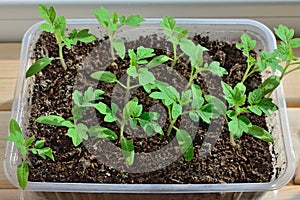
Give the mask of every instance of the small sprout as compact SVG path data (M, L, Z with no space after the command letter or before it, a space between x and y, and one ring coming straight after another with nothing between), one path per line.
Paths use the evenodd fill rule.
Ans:
M129 96L130 90L140 86L143 86L145 90L150 92L151 88L149 90L150 85L155 83L156 79L152 72L149 70L160 65L169 60L169 58L164 55L156 57L155 58L154 49L150 48L146 48L142 46L139 46L136 51L130 49L128 52L130 59L130 65L127 69L127 75L128 75L126 83L122 83L118 80L116 76L110 72L104 71L100 71L92 73L91 77L97 80L113 83L113 82L117 83L126 90L125 98L125 102L129 101ZM130 84L132 78L138 78L140 84L132 86Z
M138 123L139 123L142 128L143 128L145 132L149 134L155 132L159 133L163 135L163 133L162 129L159 124L155 122L159 117L160 116L156 113L152 112L144 112L143 114L143 106L138 104L138 100L139 99L135 98L131 100L124 106L124 107L122 111L122 118L118 118L117 120L120 124L120 138L121 148L126 161L127 165L130 166L133 164L134 158L134 147L131 141L126 139L124 136L124 130L126 125L129 124L131 128L135 129Z
M93 10L93 12L101 26L102 26L106 29L106 33L109 39L110 43L111 56L113 60L115 59L115 55L114 50L116 50L116 51L121 58L124 59L126 50L125 47L124 43L122 40L118 40L114 39L116 33L121 27L125 25L129 26L136 27L140 26L140 23L146 21L138 15L131 15L126 18L125 16L120 16L115 12L114 11L111 15L109 12L106 8L102 7L99 7L101 8L97 10Z
M88 32L90 30L84 29L78 32L75 28L70 32L68 36L65 35L66 29L66 20L64 16L57 17L54 7L49 7L49 10L46 6L39 4L39 15L47 22L40 25L40 29L47 32L53 33L56 39L57 44L59 48L59 58L51 58L45 57L38 60L31 65L28 70L26 74L26 78L27 78L35 74L50 64L54 59L59 59L64 70L67 70L67 66L64 59L63 54L63 48L65 45L70 49L72 45L76 45L78 41L88 43L96 40L96 37Z
M270 111L275 111L279 108L273 103L271 98L265 98L261 89L257 89L249 93L248 98L247 99L246 93L246 88L243 83L239 83L233 88L229 85L223 82L222 81L222 85L224 96L229 105L229 108L224 116L228 125L230 133L230 140L233 146L236 146L235 139L240 138L243 134L245 132L265 141L269 141L271 137L270 133L261 128L259 131L257 127L252 128L254 126L248 118L242 115L243 113L247 113L251 112L259 116L263 113L270 115ZM249 106L245 107L246 99L248 100ZM265 140L264 138L269 138Z
M77 90L74 91L72 97L75 105L72 109L73 118L65 119L63 117L54 115L41 116L35 120L39 123L55 126L62 126L68 128L67 134L72 140L74 146L79 146L83 141L88 139L87 133L89 133L93 136L98 138L115 140L118 138L113 136L113 131L109 129L102 127L92 127L88 128L85 124L78 122L82 117L84 110L88 107L93 107L97 109L99 107L99 103L97 104L93 102L104 99L100 96L105 93L101 90L94 90L90 86L83 94Z
M176 131L176 137L184 157L188 161L192 160L193 154L193 147L192 140L188 132L182 129L177 128L175 125L176 122L180 116L188 114L191 120L198 123L200 119L209 124L211 123L211 118L216 118L221 115L215 112L214 111L214 107L209 101L207 104L202 96L202 91L198 85L192 84L192 90L184 90L181 94L173 87L167 84L168 83L157 82L155 86L156 86L156 91L152 92L149 96L155 99L160 99L168 111L169 122L170 124L168 128L167 135L169 136L174 128ZM184 107L191 108L186 111Z
M173 57L172 66L170 67L174 68L178 60L182 55L178 56L177 55L177 49L178 45L179 45L187 39L188 29L184 29L180 26L174 26L176 25L176 21L174 18L167 16L166 15L160 23L161 27L164 28L164 33L169 37L169 41L172 43L173 47Z
M52 149L49 147L44 147L45 141L43 140L37 140L34 144L33 142L35 141L35 137L33 136L26 139L24 135L23 135L20 127L16 120L12 119L10 121L10 136L7 136L6 139L7 140L15 143L17 147L21 150L22 158L22 163L19 164L17 168L17 177L19 185L23 190L26 188L28 182L29 172L29 166L28 166L30 162L28 158L28 154L30 150L33 154L37 154L44 159L47 157L54 161L54 157L52 153Z
M264 71L267 67L271 68L273 72L277 71L281 72L281 76L278 78L281 80L288 74L292 72L300 69L300 63L294 53L293 49L300 47L300 38L294 38L294 30L282 25L279 25L278 28L275 28L275 34L281 41L277 48L272 52L262 52L259 60L257 60L251 56L250 52L254 49L256 45L256 41L252 39L249 35L245 34L242 35L241 38L242 43L237 43L236 46L239 50L240 49L247 58L247 68L243 77L242 82L243 82L254 73L260 72ZM281 62L285 62L285 66L283 68L280 64ZM275 88L268 93L270 94L274 90Z
M220 63L216 61L211 62L210 64L206 63L205 63L203 67L203 53L208 50L207 49L199 44L195 45L193 41L187 39L180 43L180 47L183 52L190 57L189 58L189 59L191 63L191 71L189 81L185 89L188 89L191 85L193 81L200 72L205 71L209 71L218 76L222 76L226 74L227 74L227 70L221 67L220 68Z

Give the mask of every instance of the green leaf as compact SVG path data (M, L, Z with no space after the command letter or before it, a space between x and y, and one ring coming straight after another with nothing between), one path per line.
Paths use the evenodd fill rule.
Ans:
M180 95L178 91L172 86L166 83L157 82L156 85L160 91L170 98L171 100L172 98L173 102L178 102L180 99Z
M253 126L252 125L250 121L247 117L243 116L241 116L238 118L234 117L228 124L229 128L229 130L236 138L240 138L242 136L243 132L248 133L249 127Z
M103 7L99 7L101 8L98 10L93 10L93 12L97 19L100 24L104 27L109 27L110 18L110 14L108 10Z
M125 16L120 16L119 19L120 24L125 24L126 18Z
M58 126L64 126L63 123L64 122L66 121L63 117L54 115L49 115L47 116L41 116L36 119L37 122L40 123L49 125Z
M32 139L32 137L30 138L26 141L23 134L22 133L20 127L17 122L16 120L12 119L10 121L10 136L7 136L5 139L12 142L15 142L16 146L21 150L21 153L23 157L26 157L27 152L26 145L32 145L28 143L30 143Z
M175 27L176 23L176 21L174 18L167 16L165 16L161 22L161 24L160 22L161 27L165 29L164 32L169 38L169 41L176 45L178 45L181 41L182 39L186 38L186 37L188 33L188 29L182 30L182 27L179 26Z
M260 116L262 113L262 112L266 114L266 115L270 115L270 112L268 111L275 111L279 108L273 103L271 98L263 98L263 93L261 89L257 89L249 93L248 101L250 105L250 106L247 107L250 111Z
M79 32L75 29L74 29L69 33L69 37L63 36L63 40L65 44L66 44L69 49L71 48L71 45L76 45L78 41L85 42L83 43L88 43L93 41L97 39L96 38L93 34L89 34L88 31L90 30L86 29L80 30Z
M293 29L289 29L289 28L283 25L279 25L278 28L273 29L275 30L275 34L283 41L286 43L287 43L292 39L294 35L294 31Z
M260 106L254 105L253 106L249 106L247 107L250 111L259 116L263 115L262 114L262 112L260 108L258 107Z
M118 106L116 104L112 103L111 107L113 108L111 110L105 103L101 102L97 103L99 104L94 104L94 108L98 110L101 114L105 115L104 121L107 122L113 122L117 120L117 118L115 117L118 110Z
M59 36L63 36L65 32L66 28L66 21L64 16L60 16L55 19L53 25L54 23L54 31L55 33L61 35Z
M151 135L154 133L152 132L158 133L162 135L164 135L163 131L161 127L155 120L158 120L160 116L158 113L154 112L144 112L140 117L138 120L139 123L144 130L147 134Z
M238 43L236 44L236 48L242 51L245 56L250 57L250 51L251 51L255 48L256 44L256 41L251 38L248 34L243 34L241 37L241 39L242 43Z
M133 51L135 50L129 49L128 52L128 54L130 58L130 68L134 68L136 72L136 68L138 65L138 59L137 54ZM127 73L130 75L128 72L128 71L127 69Z
M38 140L37 142L36 140L34 147L38 149L42 148L44 145L45 141L43 140Z
M142 113L143 108L142 105L138 105L138 100L139 99L135 98L131 100L124 106L123 111L123 118L124 120L128 120L132 117L139 117Z
M281 66L281 62L278 58L276 54L276 52L262 52L260 56L260 60L257 61L256 65L257 65L260 72L264 71L267 67L271 67L271 68L274 73L277 69L278 70L281 72L283 71L283 67Z
M72 95L72 98L74 102L74 104L80 106L84 103L83 96L81 92L77 90L75 90Z
M155 83L156 78L155 77L152 72L151 72L146 68L140 68L138 71L139 84L143 86L148 84L151 83Z
M97 71L99 72L95 72L91 74L91 78L102 81L107 82L114 83L112 82L117 82L118 80L116 76L112 73L107 71Z
M212 113L214 114L213 117L224 116L226 115L226 112L227 108L223 101L216 97L211 95L205 95L205 99L208 103L212 105Z
M126 51L124 42L121 40L113 40L112 43L114 48L122 60L123 59L125 58Z
M85 109L84 107L80 107L76 106L72 108L71 112L73 116L76 120L82 119L83 115L83 113ZM61 124L65 126L65 122L64 122Z
M11 119L10 122L10 136L7 136L5 139L12 142L15 142L16 146L20 149L23 156L25 157L27 153L27 150L25 146L26 145L26 141L23 135L19 126L15 120L13 119Z
M91 86L84 92L83 101L83 105L93 106L89 104L91 103L89 102L99 100L103 99L104 98L100 96L105 93L104 92L104 91L98 89L94 90L93 89Z
M100 113L105 115L108 114L112 113L111 109L104 103L103 102L99 102L96 104L94 104L94 108L98 110Z
M296 48L300 47L300 38L295 38L290 41L291 48Z
M241 106L245 104L246 97L245 92L246 92L246 88L244 84L243 83L239 83L233 88L229 85L226 83L222 81L222 85L224 96L225 94L224 98L226 99L230 106Z
M208 124L212 123L211 122L211 120L210 120L213 116L212 106L211 104L207 104L202 107L201 108L199 112L197 112L199 116L200 116L202 120Z
M82 42L87 43L91 42L97 39L96 38L93 34L87 33L90 31L87 29L83 29L81 30L75 35L73 39L75 39Z
M176 103L175 102L172 106L171 115L172 115L172 119L177 119L182 113L182 106Z
M127 67L127 74L132 77L134 78L138 77L137 67L136 69L136 67L131 65L128 69Z
M192 109L195 110L200 110L204 102L204 98L202 96L202 92L200 86L194 84L193 83L191 87L192 89L192 98L193 96L192 103Z
M273 136L267 131L264 129L258 126L254 125L253 126L249 128L248 133L249 134L257 138L266 142L273 142L274 140Z
M187 39L180 42L180 49L187 55L188 55L191 62L192 67L195 68L199 68L203 63L203 52L206 51L207 51L207 49L198 44L199 45L195 45L193 41Z
M36 137L32 136L30 137L26 140L25 141L25 145L26 147L30 147L35 139L35 138Z
M190 136L188 132L182 129L178 129L176 132L176 138L178 142L179 146L184 157L187 161L191 161L194 155L194 149L191 136Z
M181 99L180 101L182 102L179 104L184 105L188 105L191 101L192 103L192 91L190 90L184 90L183 92L182 90Z
M237 116L237 112L233 110L227 110L226 115L231 119L238 117Z
M54 29L51 25L44 23L45 24L41 24L39 27L40 29L47 32L54 33Z
M274 75L271 76L264 81L259 87L259 88L262 92L263 97L264 96L275 90L279 85L281 81L279 77Z
M88 127L84 124L80 123L78 124L77 124L75 128L76 128L76 131L79 137L85 140L89 139L88 138L88 134L87 136Z
M53 162L54 160L54 158L52 150L50 147L43 147L45 148L37 149L37 151L38 155L44 159L46 159L46 157L49 157Z
M76 147L81 144L82 140L82 139L77 132L75 128L69 128L67 134L70 138L71 137L73 145Z
M75 40L69 39L68 37L64 36L62 37L64 44L68 47L66 48L71 49L72 44L73 45L76 45L77 41Z
M199 119L199 114L198 116L197 112L190 112L189 115L190 119L194 121L194 122L198 122L200 118Z
M146 20L142 18L138 15L131 15L129 16L128 17L125 22L126 25L136 27L140 26L141 22L143 22Z
M168 16L165 16L160 23L161 27L165 29L172 30L174 29L176 22L177 21L173 18Z
M35 149L31 149L31 151L33 154L37 154L37 150Z
M93 126L88 129L88 133L95 137L103 139L112 140L117 140L118 138L118 137L115 132L107 128L99 126Z
M272 98L263 98L257 105L260 110L264 113L269 116L270 114L269 110L270 111L274 111L278 110L278 107L272 102Z
M161 55L159 56L158 56L152 59L146 66L146 68L151 69L155 67L159 66L166 62L170 60L171 59L167 56L165 55Z
M138 62L137 60L138 65L139 64L146 64L143 59L150 58L154 56L155 55L154 53L154 49L150 48L146 48L142 46L141 46L137 48L137 54L136 52Z
M83 139L87 140L88 138L87 132L88 130L87 126L81 123L77 124L74 129L73 127L72 129L72 127L68 129L67 135L72 138L72 141L74 146L78 146L80 143L81 145L81 143Z
M147 94L148 92L148 94L151 93L152 89L156 89L156 88L155 84L145 84L147 85L143 85L143 87Z
M119 18L117 13L118 12L114 11L111 18L112 18L112 22L113 24L117 24Z
M53 24L54 20L56 16L56 13L54 7L51 6L49 9L45 6L41 4L39 4L38 7L39 9L39 13L40 15L47 23L52 24Z
M112 113L114 116L116 115L119 109L118 105L114 103L111 103L111 107Z
M17 170L17 176L19 185L23 191L26 187L28 182L29 172L29 168L27 163L23 162L24 163L19 164Z
M47 66L52 62L53 58L43 57L45 58L42 58L33 63L29 68L26 73L26 78L27 78L35 74L40 71Z
M134 129L137 127L138 120L134 118L130 118L129 121L130 126L133 130Z
M216 61L214 61L209 64L207 69L214 74L221 77L222 76L228 74L227 70L221 67L220 68L220 63Z
M10 132L11 136L16 136L17 133L22 133L21 129L18 123L15 119L11 119L10 122Z
M121 145L122 153L128 166L129 166L133 165L134 161L134 148L133 144L130 140L124 139L121 141Z

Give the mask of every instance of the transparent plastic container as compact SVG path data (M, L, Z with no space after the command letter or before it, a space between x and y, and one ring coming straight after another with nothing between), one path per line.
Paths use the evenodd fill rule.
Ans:
M277 169L278 176L273 178L272 181L264 183L244 183L222 184L117 184L73 183L41 182L29 182L26 190L34 193L36 199L93 199L97 197L103 197L106 195L98 193L164 193L173 194L176 200L176 193L207 193L199 195L212 200L216 198L237 199L243 197L249 199L256 199L261 196L267 191L276 190L286 185L293 176L295 167L294 151L293 151L287 115L285 100L282 85L274 92L273 97L275 102L280 109L267 119L270 125L275 141L270 147L270 151L274 148L274 169ZM273 51L276 47L276 41L272 32L265 26L257 21L240 19L177 19L177 24L189 29L189 35L192 36L196 33L209 36L210 40L239 41L242 34L247 33L257 41L256 51ZM24 131L27 125L26 121L30 102L28 100L32 83L24 78L26 70L32 62L30 59L37 38L41 32L39 29L40 22L29 29L24 36L22 44L20 61L14 98L11 117L17 120ZM18 186L16 174L17 166L20 160L19 154L14 144L10 142L7 142L4 164L5 173L10 182L16 186ZM124 29L121 31L120 38L128 37L133 40L141 35L159 34L163 32L159 25L160 19L147 19L141 27ZM104 33L95 19L88 19L84 20L67 20L68 28L76 28L80 29L87 28L99 38L103 37ZM113 195L120 197L116 194Z

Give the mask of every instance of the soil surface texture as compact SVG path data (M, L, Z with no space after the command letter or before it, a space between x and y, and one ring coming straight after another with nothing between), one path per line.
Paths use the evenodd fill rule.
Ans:
M108 40L104 39L95 41L89 44L79 43L70 49L64 48L64 55L68 70L64 71L59 60L55 60L47 67L33 77L34 80L27 132L28 136L35 135L36 139L45 139L45 146L52 147L55 160L55 163L49 159L44 160L36 155L30 154L30 181L108 183L236 183L269 182L273 174L272 156L269 149L269 144L246 134L236 140L237 145L234 147L230 144L228 127L222 118L214 119L210 125L203 122L196 123L183 116L176 125L189 131L193 138L194 154L192 161L187 162L181 154L173 131L168 137L157 134L150 136L138 128L134 129L125 126L125 137L132 140L136 152L134 165L130 167L126 165L120 149L120 141L109 141L97 138L91 136L77 147L73 146L71 138L67 136L67 128L40 124L35 121L37 117L47 115L60 115L66 119L72 116L71 111L73 105L72 94L75 90L84 91L90 86L105 91L102 101L109 105L113 102L122 107L124 103L125 91L118 84L101 82L90 78L91 73L101 70L113 72L122 83L126 80L126 70L129 66L129 58L127 54L124 60L117 57L113 62L110 55ZM218 97L222 96L221 80L233 86L241 80L246 67L246 59L233 43L222 41L210 41L208 37L197 35L192 38L196 44L200 44L208 49L204 54L204 62L219 61L222 67L228 69L228 74L220 78L208 72L203 72L196 77L194 83L199 85L202 89L203 94L210 94ZM179 60L174 69L170 69L171 61L161 66L151 69L158 80L166 82L175 87L178 91L183 90L190 73L190 64L187 58L183 56ZM150 98L141 86L130 91L130 99L137 97L145 110L159 112L161 116L159 122L166 133L168 125L166 108L162 105L161 101ZM150 37L142 37L137 41L126 42L126 49L135 49L139 46L154 48L157 56L165 54L172 58L172 45L166 40L154 35ZM52 34L43 32L37 42L34 50L33 61L46 55L53 57L58 57L58 47ZM104 122L104 117L94 109L87 109L82 120L87 126L100 125L112 129L117 133L120 131L119 124ZM245 83L248 93L257 88L261 81L260 74L254 74ZM265 116L248 115L247 116L253 124L266 128ZM132 80L131 85L137 84L136 80Z

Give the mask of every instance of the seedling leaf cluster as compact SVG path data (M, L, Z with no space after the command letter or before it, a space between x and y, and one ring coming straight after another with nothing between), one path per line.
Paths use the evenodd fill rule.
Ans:
M125 59L126 54L130 61L126 71L126 80L119 80L117 76L109 71L96 71L90 74L90 78L103 82L116 84L125 90L123 107L113 102L106 104L104 100L104 91L88 87L84 91L75 90L72 95L73 105L71 112L71 117L67 118L57 115L46 115L38 117L36 121L47 126L67 127L67 136L71 138L73 145L77 147L91 137L113 141L121 148L124 160L128 166L134 165L135 153L134 139L126 137L126 130L141 130L151 137L159 133L162 137L174 135L185 160L192 161L194 154L192 133L177 125L184 116L196 123L202 122L210 125L213 119L224 118L229 131L229 136L232 147L236 146L236 141L246 133L266 142L273 142L274 138L267 130L252 123L246 114L252 114L260 116L265 115L269 116L278 109L271 97L272 92L278 87L283 77L292 72L300 69L300 63L294 53L294 49L300 47L300 38L294 38L294 30L281 25L274 30L281 42L273 52L262 52L259 58L255 57L254 50L256 46L256 41L246 34L241 35L241 42L235 45L247 59L247 65L242 78L237 84L233 85L221 81L221 87L223 94L222 99L212 95L204 95L201 87L194 82L201 73L208 72L221 79L228 74L227 70L221 67L218 61L206 62L204 58L204 53L209 50L199 44L195 44L188 36L188 29L178 26L174 18L167 16L163 18L160 24L164 31L166 37L173 47L173 55L156 55L154 49L142 46L135 49L126 50L125 43L119 39L115 39L116 33L124 26L138 27L145 20L138 15L121 16L116 12L111 13L103 7L92 11L99 23L104 28L110 44L110 52L113 63L117 52L119 59ZM72 48L78 41L88 43L96 40L96 36L90 34L88 29L79 30L73 29L66 34L67 22L63 16L57 17L54 7L47 8L43 5L39 5L39 13L46 22L40 25L41 30L54 34L59 50L59 57L44 57L39 59L31 65L27 72L26 77L32 76L47 66L54 60L59 59L64 70L68 70L63 55L63 47ZM54 161L51 147L45 147L45 140L37 140L33 137L25 138L17 122L13 118L10 123L10 135L6 139L15 143L20 150L23 159L18 168L17 175L20 186L23 190L27 186L29 171L29 164L28 153L37 154L44 159L49 158ZM189 60L189 77L185 86L180 91L173 86L157 79L153 70L163 64L169 71L176 69L177 62L182 56ZM130 97L130 92L141 86L150 98L159 100L166 110L168 127L164 130L163 125L159 122L161 115L156 112L146 111L139 99ZM119 127L113 130L103 126L90 126L85 123L83 115L87 109L93 109L102 116L105 123L113 123ZM252 91L247 92L245 83L253 74L263 72L269 68L274 72L280 71L280 75L273 74ZM284 66L279 64L284 61Z

